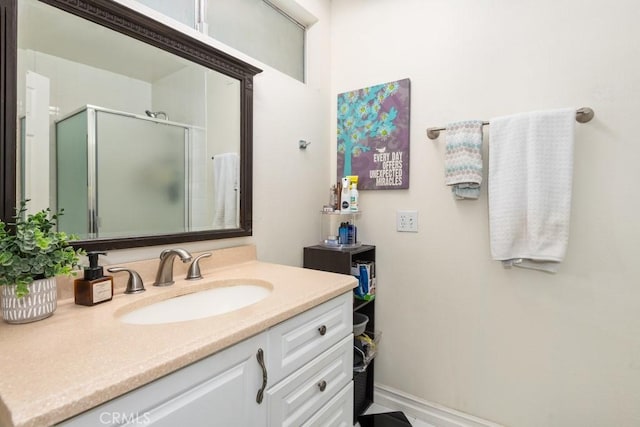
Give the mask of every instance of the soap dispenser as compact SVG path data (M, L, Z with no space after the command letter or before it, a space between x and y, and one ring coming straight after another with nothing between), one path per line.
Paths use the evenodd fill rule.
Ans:
M84 268L84 278L74 280L74 289L75 303L79 305L92 306L102 302L110 301L113 297L113 280L112 276L104 276L103 267L98 265L98 256L107 254L104 252L91 251L86 253L89 260L89 266Z

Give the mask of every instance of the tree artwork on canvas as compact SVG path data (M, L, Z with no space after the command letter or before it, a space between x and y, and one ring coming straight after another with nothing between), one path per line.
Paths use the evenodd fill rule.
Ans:
M409 79L404 79L338 94L337 129L338 179L344 176L358 175L358 188L363 190L374 189L404 189L409 187L409 103L410 83Z

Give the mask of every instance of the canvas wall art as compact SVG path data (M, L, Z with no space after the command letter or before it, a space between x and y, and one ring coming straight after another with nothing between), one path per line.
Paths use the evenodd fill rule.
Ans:
M409 189L409 130L410 108L410 79L404 79L338 94L337 104L337 178L350 175L358 175L358 190Z

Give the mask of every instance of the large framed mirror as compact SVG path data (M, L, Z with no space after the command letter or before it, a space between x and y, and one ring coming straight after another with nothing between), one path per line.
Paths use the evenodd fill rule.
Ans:
M58 223L59 229L79 237L74 246L102 250L252 235L252 127L253 77L261 70L118 3L104 0L0 0L1 31L0 36L0 94L3 100L0 121L2 160L1 213L5 221L12 219L21 200L29 199L28 209L35 212L48 207L54 211L65 209Z

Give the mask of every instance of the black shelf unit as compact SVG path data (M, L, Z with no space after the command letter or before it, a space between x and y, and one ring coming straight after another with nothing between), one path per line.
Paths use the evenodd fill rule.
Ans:
M375 262L375 245L362 245L358 247L338 250L319 245L304 247L303 267L306 268L350 275L352 262L356 260ZM375 357L363 372L354 372L354 425L358 416L364 413L373 402L374 367ZM369 319L366 329L368 333L375 331L375 300L365 301L354 298L354 310L366 315Z

